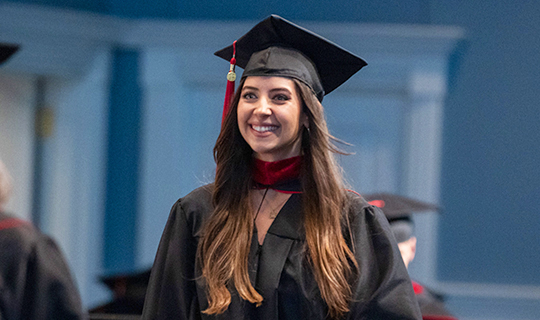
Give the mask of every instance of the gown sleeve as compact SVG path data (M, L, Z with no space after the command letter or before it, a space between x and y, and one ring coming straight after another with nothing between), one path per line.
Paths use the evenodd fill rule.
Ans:
M43 234L28 223L8 230L0 230L1 260L2 277L0 307L0 319L64 319L68 320L85 319L86 315L83 311L79 293L63 255L53 239Z
M82 319L86 318L82 311L82 305L79 293L74 283L69 269L60 250L52 239L44 235L40 235L40 238L36 244L30 257L28 268L27 291L25 295L34 298L29 298L25 304L23 313L28 312L33 313L27 317L23 316L22 319L74 319Z
M204 215L211 211L209 193L201 189L176 202L172 208L160 242L152 269L145 299L142 319L147 320L168 319L193 320L201 318L197 294L195 267L197 246L199 234Z
M369 205L363 198L358 197L353 200L349 217L353 251L359 266L358 280L353 288L354 292L354 298L348 319L422 319L418 305L407 270L403 262L396 242L392 234L387 221L380 209Z

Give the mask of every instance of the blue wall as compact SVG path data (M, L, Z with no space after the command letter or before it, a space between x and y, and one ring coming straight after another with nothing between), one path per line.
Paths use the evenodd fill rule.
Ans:
M458 7L450 1L433 1L433 23L463 25L469 34L459 66L451 80L449 97L445 109L442 193L444 212L441 219L439 261L439 277L447 280L540 285L540 256L538 248L540 241L540 169L538 165L540 158L540 139L538 98L540 70L538 63L540 56L540 3L531 1L519 2L498 0L489 2L479 1L462 1Z
M233 0L224 1L214 0L183 1L179 0L158 0L154 1L136 0L91 0L7 0L11 2L47 5L133 18L189 19L206 19L229 20L240 19L255 20L263 18L272 13L280 14L292 20L340 21L398 23L428 23L430 18L430 5L428 0L410 0L406 1L394 0L370 0L362 1L340 0L282 1L276 0L253 1Z

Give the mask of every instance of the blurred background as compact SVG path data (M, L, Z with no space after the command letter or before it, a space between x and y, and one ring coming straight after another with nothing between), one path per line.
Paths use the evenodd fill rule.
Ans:
M0 42L19 44L21 49L0 68L0 156L14 176L15 190L7 210L34 223L58 241L72 269L87 309L109 301L111 294L99 277L140 272L150 268L171 206L181 196L213 179L214 166L212 148L219 131L228 63L212 54L230 43L272 12L317 32L366 59L369 65L323 101L332 134L352 144L342 146L353 155L339 157L352 187L360 193L390 192L441 205L441 212L414 216L418 241L417 257L410 267L411 276L445 295L448 309L460 319L539 319L540 309L540 141L538 93L540 89L540 1L367 0L299 1L135 0L0 0Z

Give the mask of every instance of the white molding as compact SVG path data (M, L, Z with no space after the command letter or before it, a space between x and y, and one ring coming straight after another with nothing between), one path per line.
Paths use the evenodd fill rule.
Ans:
M232 42L234 35L238 35L250 29L256 21L238 22L208 21L170 21L146 19L129 19L84 12L33 5L2 3L0 7L0 41L20 43L23 49L9 62L5 68L34 73L64 76L76 76L87 70L98 47L108 46L188 48L191 50L201 48L215 50ZM465 33L461 28L448 26L398 25L297 21L302 24L344 46L353 52L362 52L364 57L376 60L383 54L398 55L417 53L425 55L448 55L458 40L464 37ZM394 68L405 67L400 60L396 58Z
M28 220L32 219L33 167L32 157L34 150L34 134L35 112L34 108L35 92L35 77L29 76L21 76L4 73L0 69L0 158L9 171L13 180L11 197L4 207L5 211Z
M524 285L507 285L503 284L481 283L453 282L438 281L432 284L432 287L438 291L446 295L463 297L486 298L518 299L535 300L540 301L540 286Z

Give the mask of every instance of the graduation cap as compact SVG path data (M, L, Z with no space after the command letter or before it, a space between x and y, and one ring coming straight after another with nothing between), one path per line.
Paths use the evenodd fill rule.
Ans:
M231 45L216 52L215 55L229 61L231 65L228 76L228 86L224 108L224 116L234 89L234 81L236 77L234 73L234 66L237 65L244 69L242 78L250 76L280 76L293 78L303 82L313 90L319 101L322 101L323 97L338 87L367 64L363 59L322 37L277 15L272 15L259 23Z
M398 243L408 240L413 234L413 224L411 218L412 213L417 212L436 211L440 210L438 206L433 204L402 196L386 193L376 193L372 194L362 195L369 203L378 207L382 210L388 220Z
M11 44L0 43L0 64L4 63L7 59L19 49L19 46Z
M92 314L142 314L145 296L150 277L151 269L145 269L147 270L124 274L117 274L100 277L100 279L113 293L113 300L103 305L98 306L88 311Z

